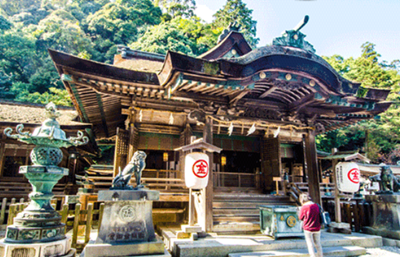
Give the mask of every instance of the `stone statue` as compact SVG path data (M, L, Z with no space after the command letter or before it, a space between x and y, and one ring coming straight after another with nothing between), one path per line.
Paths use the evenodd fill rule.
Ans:
M136 151L133 156L131 160L122 171L123 172L120 171L118 175L114 178L112 188L125 189L132 189L132 187L128 185L133 173L134 173L136 180L137 184L136 188L142 188L145 186L141 185L141 178L142 172L145 167L146 163L145 164L146 153L142 151Z
M393 194L393 192L398 192L400 188L400 183L398 179L393 173L389 166L384 164L381 168L381 173L377 175L373 176L370 176L369 179L371 181L375 181L379 183L380 191L376 192L376 194Z

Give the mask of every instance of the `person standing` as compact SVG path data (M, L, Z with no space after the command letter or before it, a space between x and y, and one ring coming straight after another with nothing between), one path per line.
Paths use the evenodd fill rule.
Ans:
M308 251L311 257L323 257L321 242L320 241L320 227L321 229L320 212L319 207L316 203L312 202L310 197L308 193L302 193L299 197L300 202L302 205L299 215L299 219L303 221L303 228L307 245ZM315 255L314 246L317 252Z

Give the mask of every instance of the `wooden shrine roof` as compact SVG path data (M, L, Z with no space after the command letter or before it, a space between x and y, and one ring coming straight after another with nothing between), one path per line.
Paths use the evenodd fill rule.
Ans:
M126 116L121 113L122 107L133 107L150 108L158 110L182 111L190 109L201 109L208 114L223 115L229 119L249 118L315 127L318 133L337 129L365 119L369 119L386 110L392 104L386 100L390 90L376 89L368 89L364 97L356 97L361 84L344 79L323 59L307 48L279 45L266 46L252 50L239 32L230 32L219 44L208 52L198 57L191 57L180 53L170 52L165 56L137 51L121 47L121 54L115 58L115 65L108 65L86 60L60 52L49 50L51 56L80 116L86 122L92 123L97 137L110 137L114 135L117 127L123 126ZM164 124L168 124L168 119L163 119Z

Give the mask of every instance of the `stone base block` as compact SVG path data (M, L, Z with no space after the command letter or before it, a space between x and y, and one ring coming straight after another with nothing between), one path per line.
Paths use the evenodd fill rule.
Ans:
M74 257L76 254L76 250L71 248L71 237L64 238L66 239L51 242L43 243L24 244L8 243L4 242L4 240L0 240L0 257L61 257Z
M342 222L338 223L336 222L332 222L329 224L329 228L330 227L338 229L350 229L350 225L351 224Z
M152 255L156 256L163 255L165 251L163 241L159 239L158 240L147 242L134 243L128 244L116 244L98 243L94 243L94 241L90 241L86 246L84 250L84 257L103 257L108 256L106 257L123 256L140 256L144 255L145 256Z
M140 255L134 257L171 257L171 254L165 249L164 248L164 253L162 254L152 255L154 254L148 255ZM88 256L84 254L86 254L86 250L84 249L80 255L79 256L79 257L83 257Z
M389 238L396 239L400 240L400 230L394 230L383 228L364 227L362 229L364 233L376 235Z
M202 228L200 226L196 225L191 226L189 225L182 225L181 228L183 232L188 233L193 233L202 232Z

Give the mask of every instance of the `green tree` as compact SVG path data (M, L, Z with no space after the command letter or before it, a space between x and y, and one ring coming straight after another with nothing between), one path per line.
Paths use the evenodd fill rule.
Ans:
M37 92L32 93L27 90L24 90L18 93L16 100L18 101L44 104L47 104L51 102L55 103L56 105L67 106L72 106L72 102L66 90L57 89L57 88L52 87L48 89L50 90L41 94Z
M90 38L86 35L79 25L78 20L70 13L66 11L62 10L55 10L49 15L44 19L41 20L37 26L33 34L39 42L37 44L41 45L42 49L52 48L60 50L74 54L78 54L85 51L90 51L91 47L91 42Z
M162 54L166 54L168 50L182 53L190 55L194 55L193 53L193 49L195 46L195 42L192 40L179 29L179 19L175 19L168 22L162 23L153 27L149 28L146 32L138 41L131 44L128 46L134 49Z
M257 22L252 19L252 14L253 10L247 8L246 4L241 1L243 0L227 0L225 6L221 9L217 11L218 12L212 16L215 18L212 24L214 28L227 28L230 23L234 22L238 23L241 27L241 32L252 47L254 47L259 43L259 38L256 38L256 26Z
M2 9L8 16L12 16L21 12L23 12L30 8L34 6L36 7L40 7L41 5L41 0L4 0L0 1L0 9Z
M172 18L180 17L181 18L191 18L195 16L194 11L196 7L196 3L195 0L155 0L153 5L161 7L166 11L166 14Z
M213 30L209 24L204 24L200 22L199 18L194 17L191 19L185 19L177 17L171 20L149 28L143 36L136 42L129 45L131 48L144 51L166 54L168 50L182 53L193 56L197 56L205 52L215 45L218 36L217 32Z
M380 63L379 60L380 55L375 50L375 45L369 42L365 42L361 47L362 51L361 57L344 59L343 57L336 55L329 57L324 57L342 76L350 80L362 83L357 96L364 97L370 88L374 88L391 89L388 99L398 104L394 104L385 112L380 115L379 119L370 120L358 123L352 126L336 131L317 136L317 147L322 150L329 151L334 147L344 150L365 150L366 154L373 162L378 163L382 161L392 163L400 158L398 149L400 141L400 111L397 106L400 102L399 94L400 90L400 75L397 69L396 62L392 65L388 65L384 62Z
M160 18L162 14L160 8L156 7L148 0L118 0L113 3L109 3L104 6L98 11L87 18L88 30L94 37L101 37L102 40L108 40L115 44L122 44L126 45L137 40L138 39L141 28L145 29L147 25L155 25L161 22Z

